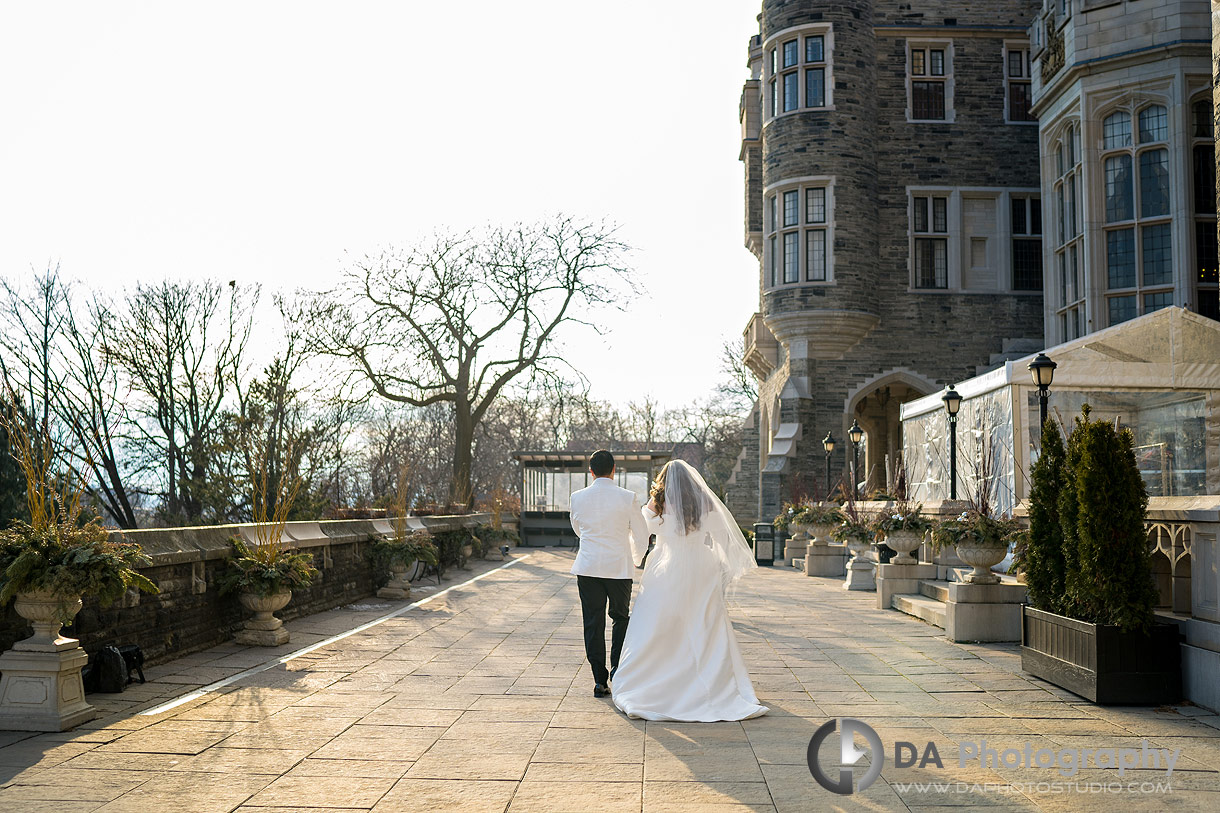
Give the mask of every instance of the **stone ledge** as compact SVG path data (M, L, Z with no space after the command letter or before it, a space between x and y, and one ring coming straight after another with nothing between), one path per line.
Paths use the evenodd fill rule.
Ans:
M254 541L254 523L226 525L119 531L112 532L124 541L137 543L153 561L152 567L223 559L229 555L230 540L239 536L250 542ZM365 541L384 535L372 520L357 519L314 522L290 522L285 527L285 541L302 550L333 544ZM488 522L491 516L485 512L467 515L411 518L421 521L423 527L431 531L454 530Z

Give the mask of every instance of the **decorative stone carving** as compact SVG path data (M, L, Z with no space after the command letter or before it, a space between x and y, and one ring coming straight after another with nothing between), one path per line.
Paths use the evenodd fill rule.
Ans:
M820 360L836 360L841 358L867 335L880 321L876 314L852 310L820 310L815 309L766 315L766 324L775 338L787 346L793 358L808 358Z

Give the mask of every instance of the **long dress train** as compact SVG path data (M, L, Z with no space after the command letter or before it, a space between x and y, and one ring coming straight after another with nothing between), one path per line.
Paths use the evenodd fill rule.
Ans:
M667 513L663 522L648 507L643 510L651 532L656 534L656 546L647 562L636 603L631 615L620 665L612 680L612 697L616 706L628 716L649 720L705 722L742 720L766 714L768 708L759 704L727 613L721 566L700 532L687 535L670 532L676 521Z

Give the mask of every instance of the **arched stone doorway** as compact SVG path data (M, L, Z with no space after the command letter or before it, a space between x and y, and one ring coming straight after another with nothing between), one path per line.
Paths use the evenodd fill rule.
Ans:
M862 493L866 494L874 489L889 490L895 485L892 481L901 458L902 444L900 413L902 404L938 390L940 385L926 377L906 368L898 368L871 378L851 391L848 396L845 412L847 422L843 434L854 418L864 430L865 436L860 453L858 481L862 483Z

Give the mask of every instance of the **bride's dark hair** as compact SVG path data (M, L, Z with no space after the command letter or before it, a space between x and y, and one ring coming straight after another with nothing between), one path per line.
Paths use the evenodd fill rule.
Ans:
M707 510L703 496L693 478L687 475L682 466L674 465L680 461L670 461L663 467L650 488L650 499L657 515L663 517L665 509L665 494L669 477L674 477L674 486L680 489L680 502L683 515L682 519L685 532L689 534L700 527L702 516Z

